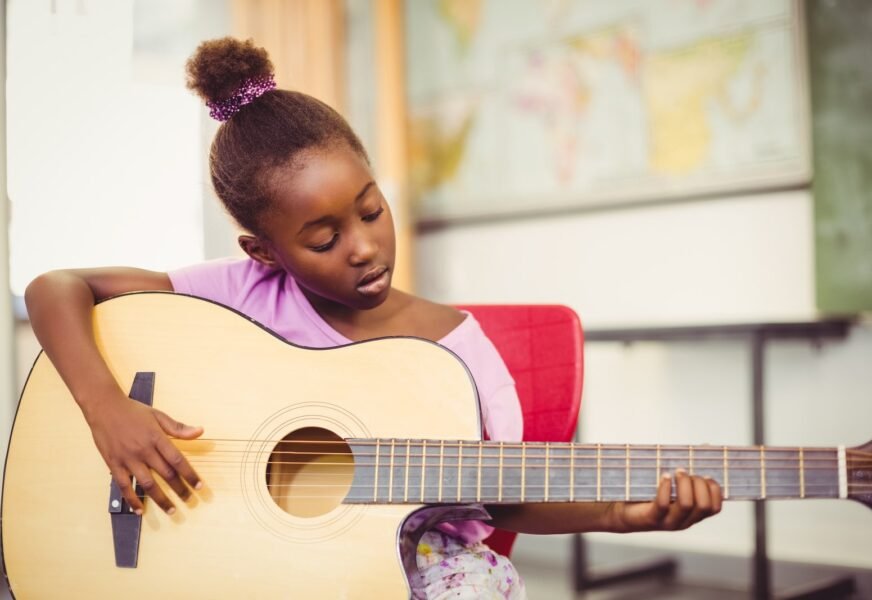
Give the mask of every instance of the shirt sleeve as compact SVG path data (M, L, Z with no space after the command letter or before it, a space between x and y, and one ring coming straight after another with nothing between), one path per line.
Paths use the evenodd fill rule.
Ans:
M245 277L247 266L244 260L227 258L208 261L173 270L167 272L175 292L199 297L232 306L236 293Z

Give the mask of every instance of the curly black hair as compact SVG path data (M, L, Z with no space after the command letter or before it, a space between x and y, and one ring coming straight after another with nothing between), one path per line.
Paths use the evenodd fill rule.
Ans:
M256 235L260 233L259 220L270 207L270 177L276 168L293 165L302 152L331 147L338 143L345 143L368 162L367 154L360 140L342 116L326 104L309 95L292 91L272 89L243 107L219 127L212 144L210 154L210 174L216 193L230 214L242 227ZM227 37L201 43L186 65L187 85L208 103L229 99L247 80L273 76L273 67L265 50L255 46L251 40L243 41Z

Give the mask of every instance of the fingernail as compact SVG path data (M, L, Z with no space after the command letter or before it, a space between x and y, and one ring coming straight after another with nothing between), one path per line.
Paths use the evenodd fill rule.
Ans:
M139 516L140 516L143 514L143 510L138 508L136 509L134 509L134 513Z
M671 474L667 473L665 473L661 476L661 480L670 480L671 478Z
M176 511L175 507L172 507L167 510L167 514L169 515L173 515Z
M680 468L676 469L676 474L685 474L688 472L683 468Z
M203 483L201 482L197 482L195 486L195 489L199 490L202 489L203 485Z

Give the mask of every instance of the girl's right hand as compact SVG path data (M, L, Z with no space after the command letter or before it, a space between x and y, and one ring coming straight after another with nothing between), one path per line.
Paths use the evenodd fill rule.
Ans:
M85 415L97 447L125 498L133 510L141 514L143 506L131 482L131 476L164 511L172 513L175 507L155 480L154 473L160 475L183 501L191 495L189 487L200 487L200 478L176 447L167 439L167 435L191 440L202 434L202 428L185 426L159 411L128 398L116 382L97 347L92 324L92 314L95 302L123 293L144 290L174 291L167 273L127 268L106 268L51 271L38 277L27 286L25 298L32 327L44 350Z
M158 410L128 398L120 390L90 404L86 416L96 445L108 467L123 496L136 514L142 514L143 505L135 490L130 477L135 477L136 482L149 497L168 514L175 512L175 506L157 482L154 473L158 474L183 502L191 496L190 488L198 489L202 487L201 480L182 453L170 441L167 436L183 439L193 439L202 435L204 429L183 424Z

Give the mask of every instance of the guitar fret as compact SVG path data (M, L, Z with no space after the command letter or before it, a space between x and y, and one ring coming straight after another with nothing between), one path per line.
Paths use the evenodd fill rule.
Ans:
M804 456L803 449L801 446L799 449L799 465L800 487L800 498L805 498L805 491Z
M837 448L837 457L838 465L837 469L838 483L838 497L844 499L848 497L847 459L846 451L844 445L839 445Z
M777 451L767 449L765 453L765 490L768 498L783 497L803 497L802 462L798 449L788 449Z
M404 494L403 499L404 503L408 502L408 490L409 478L410 456L410 450L411 440L407 438L406 447L405 467L404 490Z
M688 463L689 461L688 470L688 474L692 476L694 475L694 448L691 444L688 447Z
M571 495L571 445L564 443L548 443L548 462L550 462L550 466L548 478L548 502L561 502L570 501Z
M806 481L805 490L807 498L838 498L840 493L839 486L839 458L837 448L806 448L804 453L806 462L810 464L805 473Z
M422 441L422 449L421 472L420 495L420 499L422 503L425 502L425 487L426 467L427 443L426 439Z
M478 470L477 477L476 498L476 502L481 502L481 486L482 472L483 450L482 443L483 442L479 441L478 446Z
M549 445L546 441L545 448L545 479L544 498L544 502L548 502L549 494L549 471L550 449Z
M596 446L596 501L599 502L602 500L601 488L602 480L601 464L602 462L602 449L599 443Z
M393 500L393 491L394 469L394 461L395 441L392 437L391 441L390 454L389 478L388 489L388 501L390 504Z
M498 502L502 502L503 492L503 461L504 449L503 442L499 442L499 452L498 489Z
M726 444L723 448L723 495L724 499L728 499L730 494L729 487L729 478L728 457L727 448Z
M526 445L521 445L521 481L520 500L522 503L525 501L526 479Z
M628 443L625 446L625 500L628 501L630 500L630 447Z
M443 475L444 469L444 440L440 440L439 457L439 466L438 489L438 502L442 502Z
M380 440L376 438L374 469L374 486L373 501L378 503L378 482L379 462L380 444Z
M575 457L575 445L573 442L570 446L570 475L569 494L569 498L570 502L574 502L574 496L575 480L574 476L575 472L575 465L574 461Z
M457 469L457 488L456 499L458 503L461 501L462 470L462 455L463 443L464 442L460 441L457 450L458 454Z
M766 472L765 457L764 446L760 445L760 498L765 500L766 496Z

